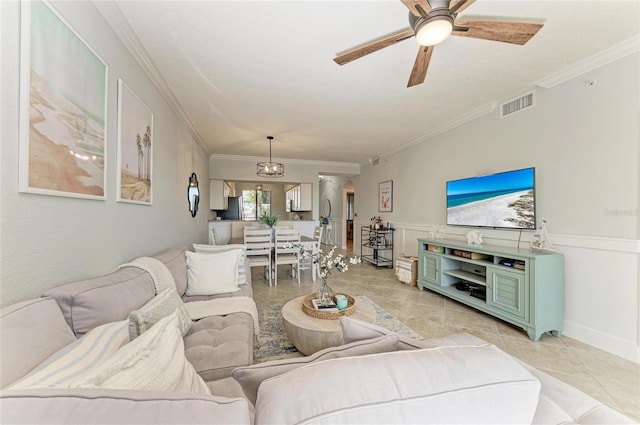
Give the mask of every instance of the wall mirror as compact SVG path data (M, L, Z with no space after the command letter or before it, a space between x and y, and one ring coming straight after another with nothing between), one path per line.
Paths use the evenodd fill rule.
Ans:
M331 214L331 202L327 197L324 202L324 216L328 218Z
M197 177L195 171L189 178L188 193L187 193L189 208L190 214L191 212L192 217L195 217L198 209L199 199L199 187Z

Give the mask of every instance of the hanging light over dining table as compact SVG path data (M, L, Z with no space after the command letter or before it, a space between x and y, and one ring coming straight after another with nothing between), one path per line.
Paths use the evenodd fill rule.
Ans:
M284 165L281 163L272 161L271 148L274 137L272 136L267 136L269 143L269 162L257 162L257 175L263 177L273 178L284 177Z

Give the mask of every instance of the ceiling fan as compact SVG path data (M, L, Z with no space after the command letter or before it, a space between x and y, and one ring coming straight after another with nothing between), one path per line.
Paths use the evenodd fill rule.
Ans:
M420 46L408 83L407 88L424 82L434 46L443 41L451 35L481 39L523 45L537 33L543 25L541 24L501 21L463 20L456 20L458 14L474 3L477 0L400 0L409 10L409 23L411 28L400 31L391 35L346 52L332 59L338 64L343 65L350 62L414 36Z

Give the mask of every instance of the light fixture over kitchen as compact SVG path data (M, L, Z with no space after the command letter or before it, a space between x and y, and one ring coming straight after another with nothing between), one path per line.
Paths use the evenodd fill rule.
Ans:
M257 175L263 177L276 178L284 176L284 166L282 163L274 162L272 161L271 148L272 140L275 138L271 136L266 137L269 141L269 162L257 162Z

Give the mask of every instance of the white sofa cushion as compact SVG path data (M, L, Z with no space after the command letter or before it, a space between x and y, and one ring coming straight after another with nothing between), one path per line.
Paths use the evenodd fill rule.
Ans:
M70 383L71 388L106 388L163 391L167 391L205 395L210 395L210 391L202 379L185 357L183 340L180 328L181 317L177 311L157 322L153 327L131 342L120 349L117 353L97 367L79 377Z
M213 245L200 244L193 243L193 247L195 252L200 253L217 253L224 252L237 249L243 250L238 263L237 274L237 281L238 285L248 284L246 273L246 268L245 264L246 254L246 245L242 244Z
M129 318L129 336L132 341L150 328L161 319L176 311L183 317L180 321L181 327L180 329L182 336L186 335L192 324L192 322L181 298L178 294L175 288L168 288L155 296L146 304L139 309L131 312Z
M313 362L321 361L336 358L369 354L393 351L397 351L398 341L397 335L389 335L368 340L358 341L353 343L325 349L317 352L310 356L298 358L276 360L234 369L232 373L233 378L241 385L244 393L249 401L254 404L256 403L257 393L260 385L264 380L281 374Z
M477 423L531 423L535 413L541 385L539 381L510 356L492 345L445 347L400 351L356 357L339 358L310 364L266 380L260 385L255 410L255 424L276 423Z
M0 397L2 407L1 418L3 424L22 425L59 425L80 424L84 425L159 424L243 424L250 425L251 421L248 403L245 399L167 392L109 389L40 389L3 391Z
M234 292L238 291L237 276L238 265L243 250L237 249L214 254L208 253L206 254L187 251L187 285L186 296L205 295L211 295Z

